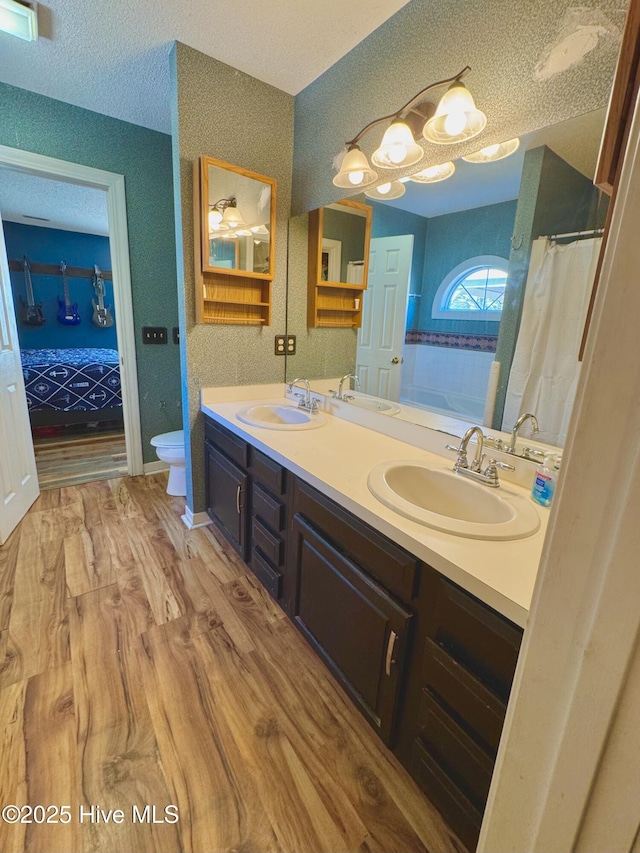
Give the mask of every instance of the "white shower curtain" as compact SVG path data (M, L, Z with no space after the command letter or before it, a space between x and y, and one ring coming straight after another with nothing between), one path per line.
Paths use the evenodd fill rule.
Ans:
M536 415L541 430L535 438L554 445L564 446L579 374L578 354L602 239L598 237L561 245L542 239L547 244L538 273L529 278L525 292L522 317L508 385L502 429L510 430L521 412L530 412Z

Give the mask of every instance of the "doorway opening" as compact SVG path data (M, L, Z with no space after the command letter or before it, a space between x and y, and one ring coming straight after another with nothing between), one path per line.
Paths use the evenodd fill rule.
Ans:
M0 200L27 401L40 488L45 489L116 476L142 474L142 458L133 331L123 176L0 147Z

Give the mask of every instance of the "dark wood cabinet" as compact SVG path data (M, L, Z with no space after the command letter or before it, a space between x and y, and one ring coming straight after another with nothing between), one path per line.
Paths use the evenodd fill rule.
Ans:
M229 430L208 419L205 424L208 512L273 598L278 602L337 678L361 712L405 766L469 849L475 849L490 783L522 637L521 629Z
M391 598L387 592L332 545L302 517L296 514L293 521L291 558L294 564L298 581L295 607L292 615L297 625L335 674L369 721L379 732L385 743L391 744L412 614Z
M245 562L249 557L248 517L247 500L249 492L249 475L230 460L211 444L206 442L206 494L207 512L212 519L223 531Z
M285 594L286 586L285 570L286 564L287 496L290 475L283 467L258 450L254 449L251 462L252 494L252 512L251 533L252 543L250 568L275 599L281 602Z
M416 612L419 627L407 678L407 695L401 724L403 729L398 750L398 756L470 850L476 847L522 637L520 628L435 571L425 571Z

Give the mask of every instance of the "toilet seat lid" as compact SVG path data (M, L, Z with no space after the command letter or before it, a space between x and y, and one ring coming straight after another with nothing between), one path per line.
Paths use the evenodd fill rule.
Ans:
M157 447L166 447L171 448L184 446L184 430L179 430L157 435L150 440L150 445Z

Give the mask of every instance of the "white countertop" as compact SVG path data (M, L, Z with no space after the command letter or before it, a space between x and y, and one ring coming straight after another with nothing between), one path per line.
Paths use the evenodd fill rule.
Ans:
M327 423L319 429L282 431L253 427L239 421L235 414L250 403L259 401L283 402L285 385L264 385L201 389L202 411L237 435L243 437L260 450L367 523L520 626L525 626L529 610L549 514L549 510L531 502L542 520L539 530L531 536L519 540L491 541L465 538L437 531L406 518L383 505L368 489L367 478L370 470L380 462L388 460L424 460L434 467L451 470L453 458L443 447L452 437L422 428L422 447L380 432L370 427L340 417L340 407L332 403L323 410L338 413L326 415ZM529 489L507 480L501 470L502 488L528 497ZM365 412L364 422L376 425L393 419Z

